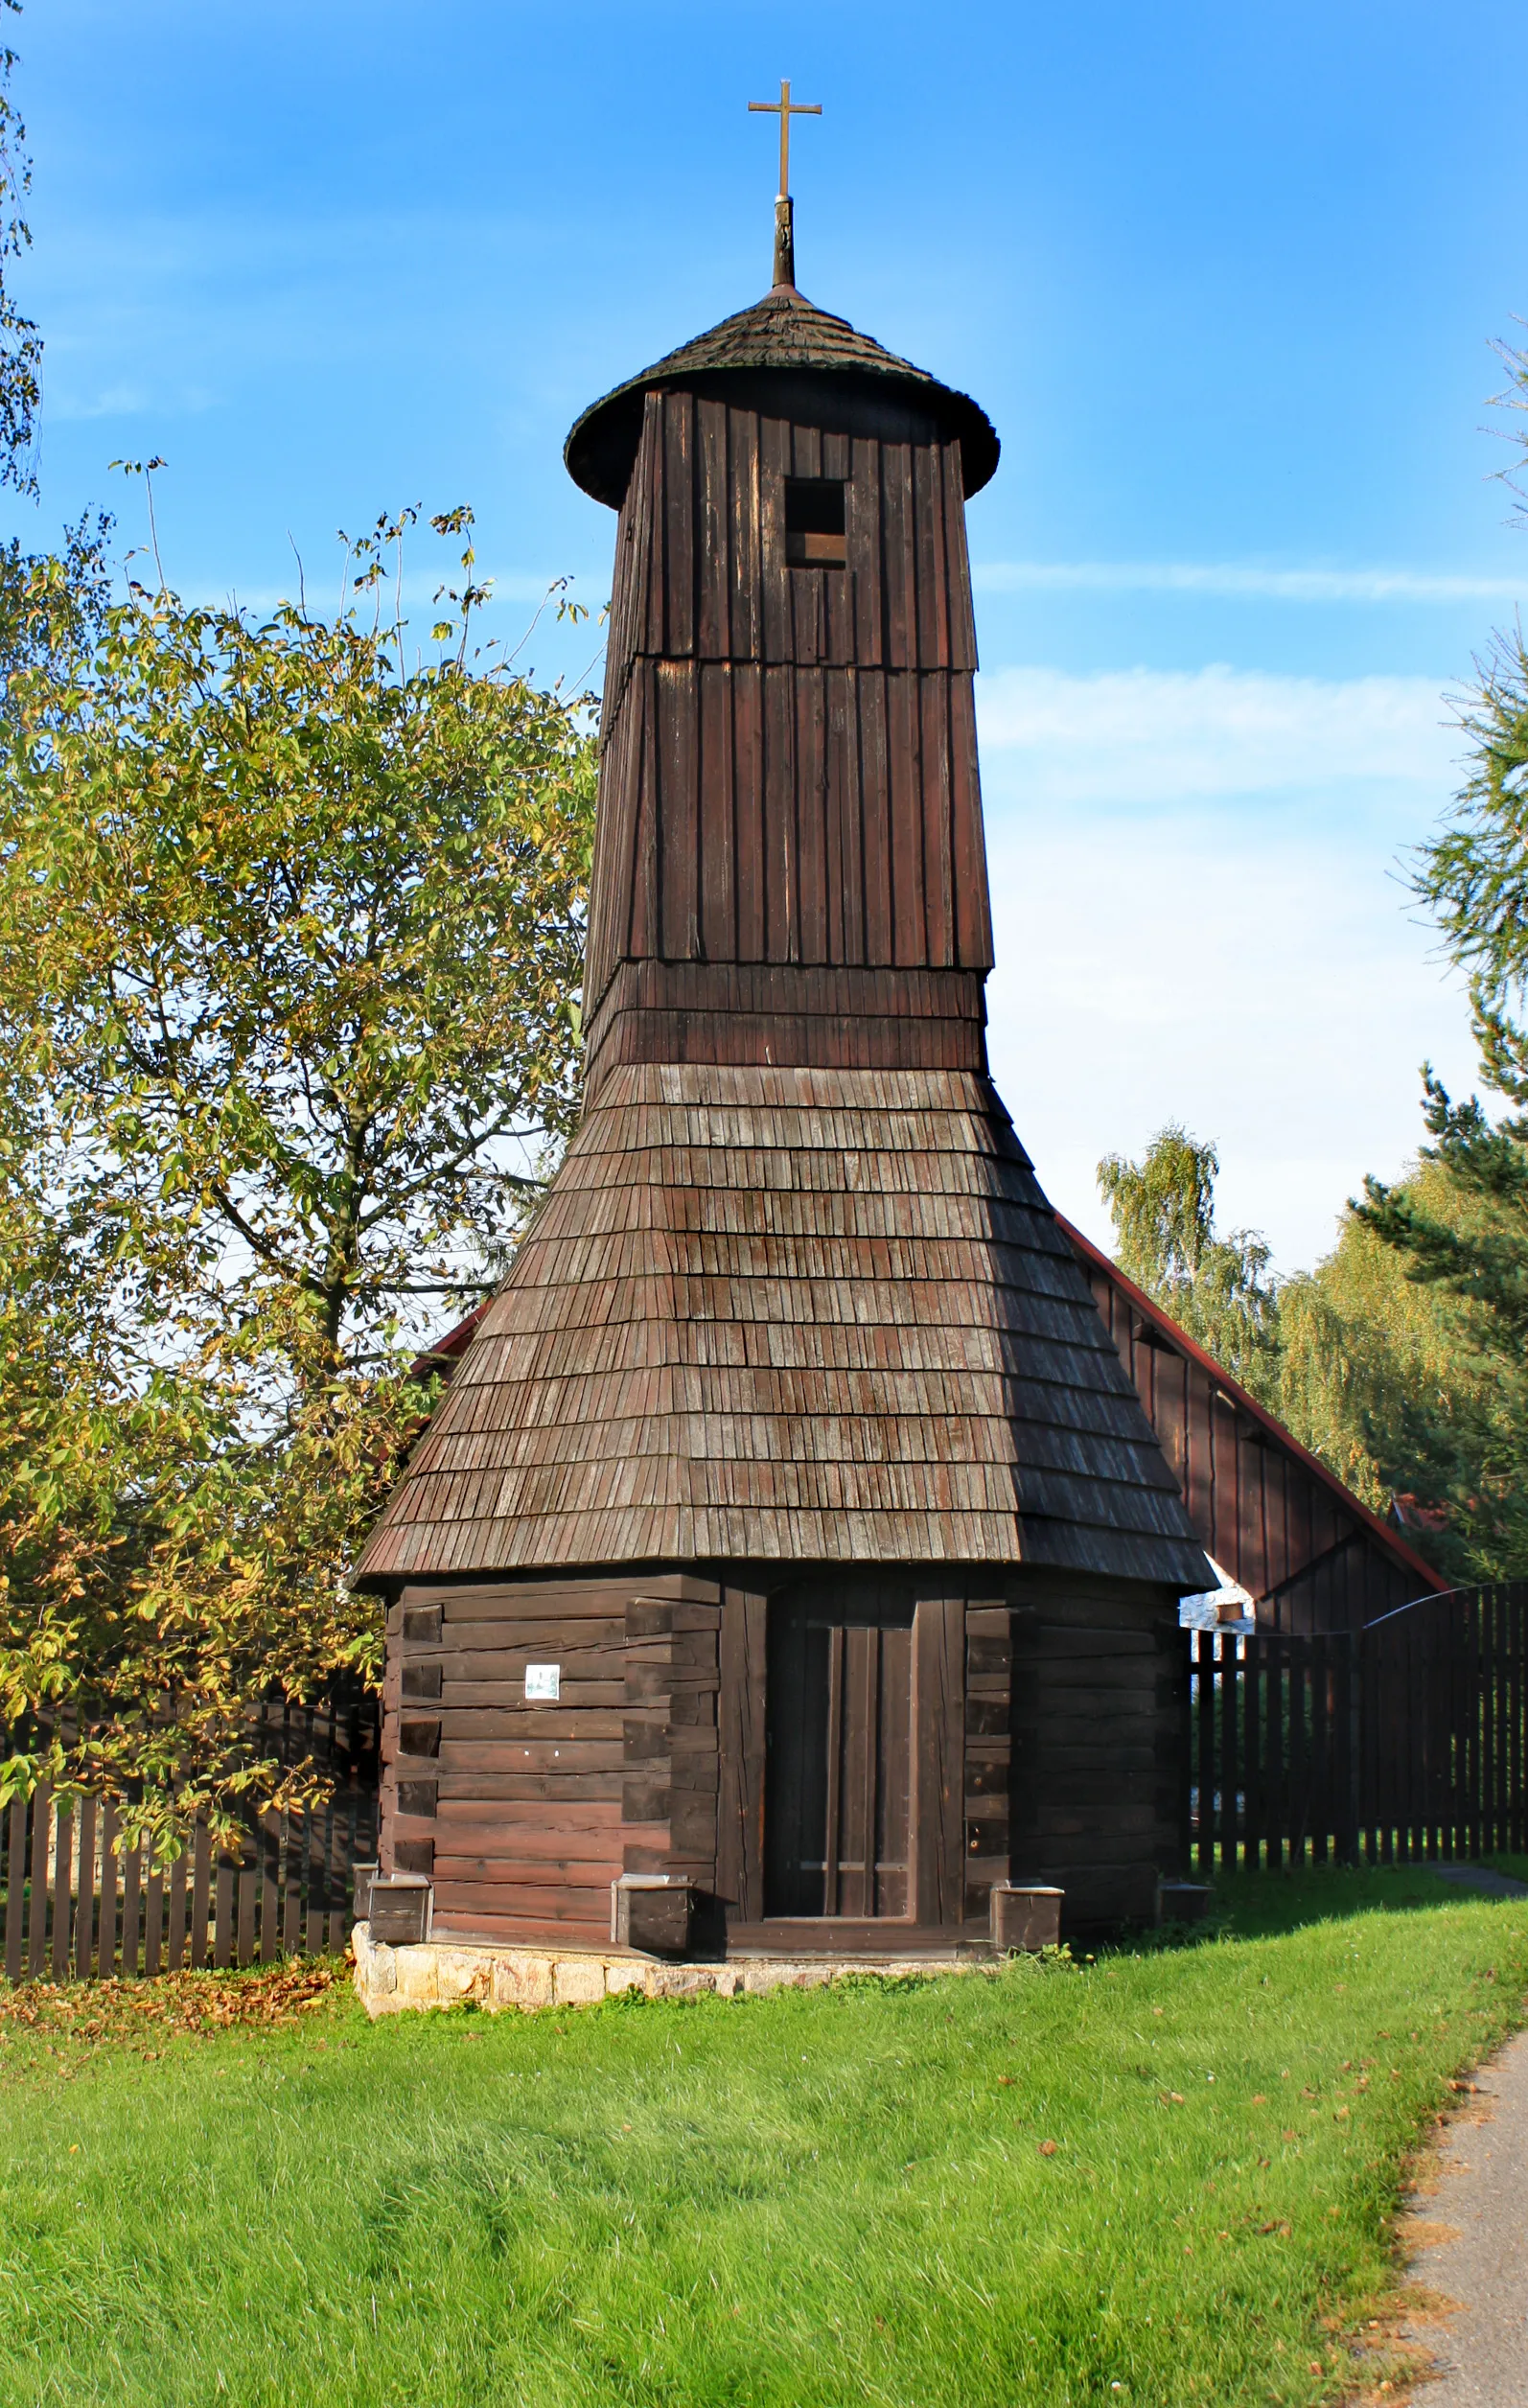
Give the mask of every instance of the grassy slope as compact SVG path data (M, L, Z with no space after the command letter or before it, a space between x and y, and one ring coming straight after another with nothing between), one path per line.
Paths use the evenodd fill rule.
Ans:
M398 2018L371 2027L343 1994L277 2026L155 2038L161 2053L11 2028L0 2053L0 2400L154 2403L1000 2403L1308 2401L1338 2396L1353 2375L1330 2319L1363 2315L1388 2278L1384 2238L1404 2152L1447 2095L1446 2078L1496 2042L1520 2013L1528 1966L1528 1910L1514 1902L1355 1911L1438 1896L1425 1874L1232 1884L1233 1937L1073 1969L1022 1963L993 1980L518 2017Z

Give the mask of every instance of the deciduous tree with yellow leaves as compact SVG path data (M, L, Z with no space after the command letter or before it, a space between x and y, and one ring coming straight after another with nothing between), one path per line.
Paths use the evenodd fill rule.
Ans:
M476 604L472 550L427 660L380 614L408 514L352 546L348 605L331 621L287 606L264 623L135 586L117 606L71 616L61 565L36 563L22 593L23 637L9 681L0 838L0 1036L8 1137L0 1227L8 1275L0 1335L0 1717L19 1733L0 1782L78 1781L118 1795L144 1828L167 1834L197 1811L225 1821L243 1800L295 1798L309 1774L262 1760L246 1707L271 1684L306 1700L377 1666L378 1616L344 1575L426 1399L405 1374L419 1336L489 1284L578 1107L580 978L593 806L592 745L578 699L544 690L467 640ZM438 533L468 535L468 512L435 520Z

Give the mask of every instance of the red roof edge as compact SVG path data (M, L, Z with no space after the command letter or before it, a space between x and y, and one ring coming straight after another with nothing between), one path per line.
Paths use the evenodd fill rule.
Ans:
M424 1349L410 1365L408 1376L411 1379L423 1380L438 1373L449 1379L457 1362L466 1350L492 1299L486 1296L474 1310L436 1343Z
M1314 1454L1227 1372L1106 1254L1057 1212L1056 1225L1084 1263L1102 1271L1143 1315L1167 1336L1170 1343L1212 1377L1224 1393L1260 1424L1340 1501L1342 1505L1425 1584L1430 1593L1444 1593L1449 1586L1388 1523L1371 1510Z

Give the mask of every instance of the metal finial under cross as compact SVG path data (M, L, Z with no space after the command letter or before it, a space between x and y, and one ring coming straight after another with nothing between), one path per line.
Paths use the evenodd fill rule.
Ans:
M780 183L776 206L775 286L794 288L794 208L789 190L789 122L795 114L822 114L822 105L792 103L790 81L781 79L779 103L749 103L749 113L776 113L780 122Z

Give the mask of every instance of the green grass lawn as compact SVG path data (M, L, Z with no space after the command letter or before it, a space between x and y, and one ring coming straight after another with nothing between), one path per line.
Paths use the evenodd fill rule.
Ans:
M1447 2084L1522 2018L1528 1908L1459 1899L1421 1870L1222 1884L1223 1930L1195 1945L914 1984L499 2017L459 2012L368 2023L342 1986L306 2005L253 1977L0 1998L0 2392L2 2402L244 2403L531 2404L969 2404L1308 2402L1352 2395L1359 2336L1395 2279L1387 2239L1407 2152L1450 2096Z

